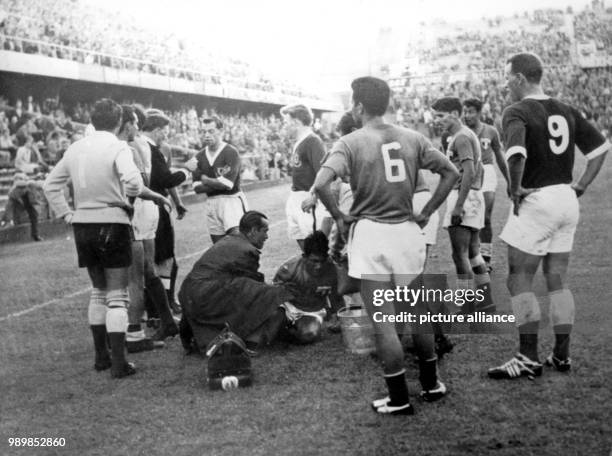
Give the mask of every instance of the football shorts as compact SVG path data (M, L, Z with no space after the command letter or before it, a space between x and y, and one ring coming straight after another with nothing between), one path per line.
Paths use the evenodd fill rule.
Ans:
M292 191L290 194L286 204L286 214L288 226L288 235L290 239L299 240L304 239L313 232L314 219L316 216L316 228L320 230L324 219L330 216L321 201L318 201L315 210L315 214L310 213L306 213L302 210L301 205L304 200L310 196L310 193L306 191Z
M425 235L425 241L427 245L436 245L437 233L439 225L439 213L436 211L431 215L428 223L422 230ZM413 194L413 214L419 214L431 197L431 193L428 191L424 191Z
M541 188L525 197L519 206L519 216L514 215L511 206L508 220L500 235L501 239L508 244L524 252L534 255L543 256L549 253L563 253L572 251L574 237L579 218L579 203L574 190L567 184L561 184Z
M482 166L484 171L483 176L483 182L481 190L483 192L495 192L497 188L497 177L494 164L486 164Z
M137 241L155 239L157 227L159 219L159 211L157 205L151 201L141 199L137 198L134 203L134 215L132 221L132 225L134 233L134 239Z
M208 198L206 202L206 219L210 235L225 235L229 229L239 226L240 218L249 210L245 195L241 192L230 195L217 195Z
M471 228L477 230L484 228L485 212L485 206L484 197L481 190L476 190L470 189L463 206L462 220L460 226ZM459 190L455 189L450 192L446 201L446 211L443 222L443 227L448 228L451 224L451 218L452 212L456 204Z
M131 225L127 224L111 223L98 223L84 224L78 223L73 225L79 267L100 267L108 269L129 267L132 260L132 248L133 234Z
M406 283L406 277L420 274L423 270L426 252L425 236L421 229L415 222L409 221L394 224L377 222L366 219L361 219L352 225L348 243L349 275L354 278L381 281L395 281L397 285Z

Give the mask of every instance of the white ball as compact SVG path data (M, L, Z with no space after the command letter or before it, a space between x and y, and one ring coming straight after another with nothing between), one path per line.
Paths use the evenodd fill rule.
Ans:
M239 384L239 382L236 376L226 376L222 378L222 380L221 384L223 391L227 391L238 388Z

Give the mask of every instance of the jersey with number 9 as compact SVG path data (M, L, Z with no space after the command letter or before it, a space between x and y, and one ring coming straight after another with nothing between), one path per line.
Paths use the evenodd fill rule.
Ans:
M574 153L576 145L587 158L596 153L607 142L600 132L592 125L573 107L553 98L543 96L535 98L526 98L506 108L503 114L502 122L507 158L516 153L526 155L525 167L521 185L525 188L539 188L552 185L571 183L574 163Z
M341 138L334 145L328 159L322 166L333 169L337 177L349 176L354 199L350 214L357 217L387 223L399 223L412 219L412 199L417 183L419 169L428 169L434 172L448 164L448 159L431 144L428 139L418 132L393 125L383 124L376 127L367 126Z

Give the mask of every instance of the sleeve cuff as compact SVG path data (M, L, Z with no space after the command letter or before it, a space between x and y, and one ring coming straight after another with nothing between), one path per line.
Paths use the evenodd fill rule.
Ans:
M591 160L603 154L607 153L612 145L607 141L603 143L603 144L592 151L584 155L587 160Z
M218 177L217 179L218 181L229 189L232 189L234 185L234 183L228 179L224 177Z
M519 154L526 158L527 157L527 153L525 147L521 146L513 146L508 149L507 149L505 153L505 157L506 161L512 156L516 154Z

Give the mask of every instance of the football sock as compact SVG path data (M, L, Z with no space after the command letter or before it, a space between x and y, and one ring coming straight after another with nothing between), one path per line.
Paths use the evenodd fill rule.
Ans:
M573 296L570 290L565 289L549 292L550 302L550 308L551 320L555 336L555 345L553 351L553 355L560 360L566 360L569 356L570 335L572 330L575 314L575 305Z
M107 334L106 327L103 323L98 325L90 325L91 330L94 343L95 355L95 361L96 365L100 365L110 360L110 356L107 344Z
M409 396L408 389L405 377L405 370L402 369L400 372L388 375L384 375L385 380L388 388L390 400L389 405L394 406L401 406L409 403Z
M146 278L146 288L147 294L150 298L161 320L163 326L170 326L175 324L168 303L167 294L161 279L158 277Z
M538 333L539 321L532 322L529 322L519 326L519 352L534 361L538 361Z
M553 351L553 356L560 360L565 360L569 358L570 334L572 329L572 325L558 325L554 326L555 338L555 343Z
M127 307L129 303L129 296L126 289L108 290L106 297L107 312L106 313L106 325L108 333L125 333L128 323Z
M435 388L438 382L437 373L437 356L432 359L426 360L420 360L419 363L420 372L419 373L419 378L422 388L427 391Z
M106 314L107 310L106 303L106 291L98 288L94 288L91 293L89 302L88 311L88 321L90 325L104 325L106 321Z

